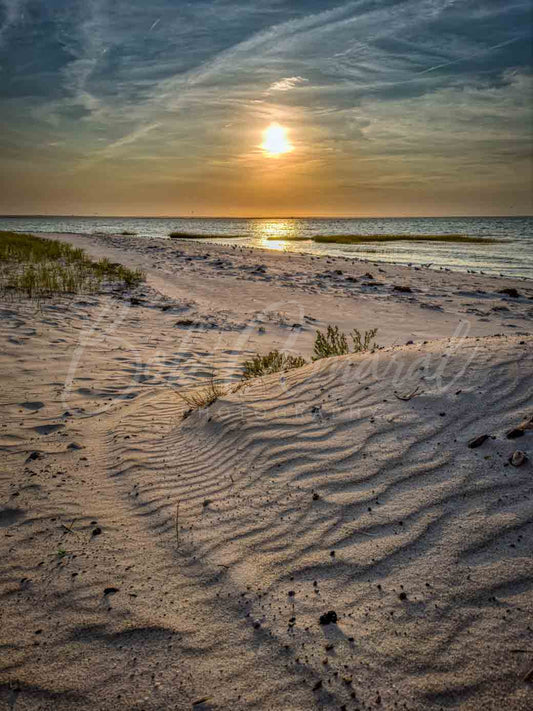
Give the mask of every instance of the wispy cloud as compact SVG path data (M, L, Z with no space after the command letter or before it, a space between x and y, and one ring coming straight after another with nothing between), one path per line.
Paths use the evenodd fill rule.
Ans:
M293 77L287 77L279 80L271 84L267 91L269 93L280 91L288 91L292 89L301 84L307 83L308 80L300 76L295 76Z

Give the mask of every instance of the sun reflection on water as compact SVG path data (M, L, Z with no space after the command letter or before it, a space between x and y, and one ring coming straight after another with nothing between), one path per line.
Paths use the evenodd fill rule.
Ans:
M299 236L300 230L296 220L283 220L270 220L258 221L253 224L253 236L257 246L271 250L282 251L286 251L290 246L290 240Z

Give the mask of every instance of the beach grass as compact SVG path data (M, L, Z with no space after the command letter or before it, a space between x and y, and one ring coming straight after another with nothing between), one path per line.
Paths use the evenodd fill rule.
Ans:
M97 261L93 260L80 248L76 248L66 243L25 234L10 232L0 232L0 287L4 293L16 293L25 295L31 298L67 293L84 293L98 291L103 281L130 288L136 286L145 279L142 270L131 270L118 263L103 259Z
M313 242L322 243L351 244L383 242L396 242L403 241L426 242L462 243L489 244L497 241L493 239L456 234L429 235L408 235L385 234L381 235L333 235L317 236L313 238Z
M279 372L283 372L304 366L306 362L304 358L299 356L293 356L289 354L281 353L276 349L265 355L256 354L250 359L243 362L243 380L249 380L258 377L264 376Z
M489 238L476 237L458 234L448 234L436 235L432 234L422 235L381 234L379 235L319 235L312 237L269 237L268 240L285 241L312 241L316 243L337 244L357 244L374 243L397 242L401 241L422 242L466 243L479 244L490 244L500 241L495 239Z
M354 328L350 334L353 342L353 350L350 352L347 335L336 326L328 325L326 332L317 331L315 337L314 349L312 359L314 361L336 356L346 355L351 352L355 354L372 350L377 347L374 341L378 328L371 329L363 333Z
M313 354L311 360L315 361L327 358L346 355L350 353L354 354L374 350L378 345L373 341L379 329L376 328L361 332L354 328L350 334L354 347L350 351L347 335L336 326L331 325L327 326L326 332L316 331ZM307 362L303 357L290 355L274 350L265 355L257 354L242 363L244 381L280 372L284 372L305 366Z
M227 389L215 381L214 374L205 386L189 391L181 391L176 394L188 405L189 411L184 414L185 418L192 411L209 407L221 397L227 394Z

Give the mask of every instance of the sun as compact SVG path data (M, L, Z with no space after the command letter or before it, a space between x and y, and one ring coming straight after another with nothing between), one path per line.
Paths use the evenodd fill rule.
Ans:
M282 126L276 123L272 123L264 132L263 136L264 140L261 146L265 153L270 156L278 156L282 154L287 153L293 150L293 146L288 139L287 134L287 130Z

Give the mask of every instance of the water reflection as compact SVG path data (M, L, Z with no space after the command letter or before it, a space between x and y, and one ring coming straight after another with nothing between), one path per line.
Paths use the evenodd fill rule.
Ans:
M267 249L279 251L285 251L291 247L290 240L302 236L302 230L298 220L290 219L278 219L276 220L256 220L252 223L251 228L254 241L256 245Z

